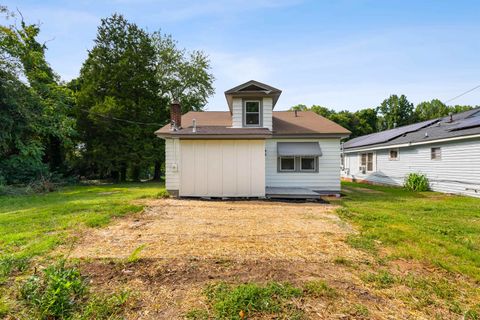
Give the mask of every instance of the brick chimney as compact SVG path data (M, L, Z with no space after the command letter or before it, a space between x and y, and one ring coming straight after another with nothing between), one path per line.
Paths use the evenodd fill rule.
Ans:
M170 106L171 127L171 131L175 131L181 128L181 107L179 102L177 101L173 101Z

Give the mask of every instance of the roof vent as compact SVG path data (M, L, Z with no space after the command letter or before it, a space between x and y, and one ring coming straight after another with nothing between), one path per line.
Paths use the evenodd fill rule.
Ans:
M449 114L449 122L453 122L453 115L451 111Z
M197 132L196 119L194 119L192 120L192 124L193 128L192 126L192 132L195 133Z
M428 132L425 132L425 138L429 137Z

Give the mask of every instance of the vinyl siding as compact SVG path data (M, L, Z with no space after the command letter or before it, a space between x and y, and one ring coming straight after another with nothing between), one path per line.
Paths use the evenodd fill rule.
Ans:
M340 191L340 139L333 138L331 139L272 139L266 140L266 187L304 187L311 188L315 190L330 191ZM319 168L318 172L307 173L305 172L277 172L277 142L319 142L322 154L319 158Z
M232 111L232 127L237 128L243 127L243 102L242 98L233 98ZM273 98L262 98L262 104L263 114L261 115L262 119L261 122L263 127L267 128L272 131L272 118Z
M180 180L179 167L180 169L180 148L178 139L166 138L165 141L165 168L166 190L179 190ZM177 171L172 167L175 165L177 166Z
M389 149L376 150L376 170L371 173L363 174L359 172L359 156L357 152L346 154L345 165L349 172L343 171L341 176L378 183L401 186L404 182L404 178L408 173L415 172L426 174L429 179L432 190L442 192L459 194L480 197L480 139L469 140L431 144L401 148L400 147L398 160L389 160ZM431 147L441 147L441 160L430 160Z
M267 128L270 130L272 130L272 113L273 99L271 98L263 98L263 127Z
M240 98L233 98L232 111L232 127L236 128L240 128L243 127L243 110L242 99Z

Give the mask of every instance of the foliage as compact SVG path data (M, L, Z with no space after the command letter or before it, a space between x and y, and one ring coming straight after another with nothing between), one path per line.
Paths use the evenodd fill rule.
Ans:
M434 100L422 102L416 106L415 111L415 117L416 121L424 121L432 119L444 117L449 115L450 113L453 114L470 110L473 108L470 106L458 106L460 105L452 106L448 106L444 104L444 103L437 99L432 99Z
M34 275L28 278L21 288L21 297L28 305L34 308L38 317L43 319L58 318L69 318L72 314L79 306L86 295L86 284L85 280L77 269L65 267L65 261L60 261L59 263L48 267L44 269L42 275Z
M59 82L59 78L50 67L45 58L45 45L36 41L40 31L38 24L26 24L22 19L20 25L0 25L0 104L2 111L0 115L0 178L8 184L25 183L33 180L46 173L48 169L56 171L63 171L66 156L73 145L72 141L75 135L74 121L70 114L71 108L74 102L71 91ZM8 19L15 15L3 7L1 11Z
M327 284L325 281L310 281L304 284L304 292L309 295L315 297L322 297L333 298L337 296L338 294L336 290L329 286Z
M433 192L413 193L404 189L343 182L341 186L351 191L339 201L342 205L355 214L344 218L356 224L360 229L360 233L355 239L355 243L381 243L387 250L392 258L399 258L416 259L439 267L450 272L460 273L480 281L480 226L476 222L480 217L480 201L475 198L442 194Z
M140 259L140 255L143 250L145 249L146 245L147 244L143 244L134 249L134 250L129 256L127 259L127 262L131 263L135 263L136 262Z
M288 299L301 296L303 291L288 284L284 284L273 282L267 284L263 286L253 283L242 284L237 286L230 285L222 282L208 286L206 290L206 294L209 301L212 305L214 311L217 318L226 319L240 319L239 314L242 310L247 318L252 315L258 312L276 314L293 307L288 305Z
M405 177L404 188L411 191L428 191L429 189L429 182L427 176L423 174L419 173L410 173Z
M401 95L400 97L396 95L391 95L389 98L385 99L377 109L379 117L379 129L382 130L390 129L401 126L409 124L415 122L414 118L413 113L414 108L412 103L408 101L405 95Z

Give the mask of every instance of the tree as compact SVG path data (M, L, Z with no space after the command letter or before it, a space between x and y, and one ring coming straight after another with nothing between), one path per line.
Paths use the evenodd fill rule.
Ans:
M65 156L72 146L72 142L75 132L73 128L74 121L69 113L73 104L71 92L59 82L59 78L53 71L45 59L45 44L40 44L36 39L40 31L39 26L34 24L29 25L21 18L20 28L13 24L0 26L0 76L1 80L0 87L1 94L0 103L2 107L0 134L2 136L1 169L8 183L14 183L27 182L46 172L46 165L53 171L65 171L64 162ZM10 18L16 16L4 7L0 7L0 12ZM25 79L28 83L24 83L20 79Z
M145 167L155 159L159 158L161 153L156 150L159 144L153 133L154 129L165 122L166 106L157 96L159 89L155 76L155 49L148 34L136 25L127 21L122 15L116 14L102 20L97 32L94 49L90 50L88 56L81 69L79 77L72 86L77 88L78 105L77 110L78 126L84 142L83 154L88 170L87 174L96 174L102 177L109 176L116 180L126 181L128 168L136 181L139 177L141 169ZM155 125L145 124L141 123L155 123Z
M213 81L215 77L209 72L210 66L210 62L207 56L201 51L188 52L184 49L179 49L176 41L169 35L162 35L159 31L151 35L155 49L156 57L156 75L160 90L158 95L170 102L176 101L180 103L182 107L182 112L186 112L194 110L199 112L206 105L208 97L214 94Z
M451 109L438 99L432 99L434 100L422 102L416 106L415 111L415 117L417 121L425 121L431 119L447 116L451 110Z
M405 95L401 95L399 98L397 95L392 95L383 101L381 105L377 108L377 112L379 115L379 130L393 129L392 128L409 124L414 120L414 116L413 111L414 109L413 104L408 101Z

